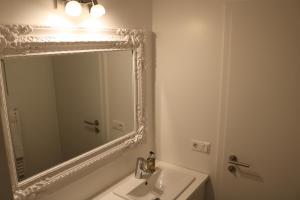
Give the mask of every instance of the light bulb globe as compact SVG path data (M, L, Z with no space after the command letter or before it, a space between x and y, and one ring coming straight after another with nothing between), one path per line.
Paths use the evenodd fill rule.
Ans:
M102 5L98 4L96 5L94 5L91 7L90 14L92 17L98 18L104 15L105 13L105 9Z
M82 9L81 5L78 1L72 0L68 2L67 3L65 7L65 11L68 15L73 16L79 16L81 13Z

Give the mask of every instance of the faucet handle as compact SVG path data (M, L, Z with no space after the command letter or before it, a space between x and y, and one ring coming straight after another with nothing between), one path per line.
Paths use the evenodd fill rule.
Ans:
M143 169L146 161L144 158L140 157L138 157L136 163L136 168L138 168Z
M140 157L138 157L136 162L135 175L136 178L140 179L142 178L144 173L146 160L144 158Z

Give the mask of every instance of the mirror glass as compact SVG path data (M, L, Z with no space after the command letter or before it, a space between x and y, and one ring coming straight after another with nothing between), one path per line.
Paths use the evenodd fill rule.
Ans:
M134 96L135 91L132 51L118 51L56 55L6 57L2 66L7 103L8 116L13 143L18 180L20 181L37 174L52 167L134 131L135 127L135 100Z

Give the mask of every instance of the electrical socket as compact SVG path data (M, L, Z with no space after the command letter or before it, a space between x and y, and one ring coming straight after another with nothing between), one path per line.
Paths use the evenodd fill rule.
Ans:
M196 140L192 140L192 150L195 151L196 151L209 154L210 150L210 146L211 146L209 142L207 142Z
M121 132L125 131L125 123L118 120L113 120L112 123L112 128L116 130L123 131Z

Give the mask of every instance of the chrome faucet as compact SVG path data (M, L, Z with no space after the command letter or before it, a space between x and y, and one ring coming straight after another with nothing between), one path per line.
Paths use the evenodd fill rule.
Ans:
M150 152L150 153L147 159L141 158L143 157L138 157L137 159L135 171L135 177L138 179L146 179L152 175L155 171L155 156L154 152Z

